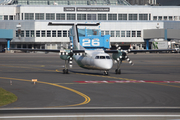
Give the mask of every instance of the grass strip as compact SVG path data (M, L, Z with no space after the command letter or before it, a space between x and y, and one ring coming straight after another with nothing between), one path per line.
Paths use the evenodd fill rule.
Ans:
M0 88L0 106L2 106L15 102L17 100L17 96L14 94L10 92L5 90L6 89Z

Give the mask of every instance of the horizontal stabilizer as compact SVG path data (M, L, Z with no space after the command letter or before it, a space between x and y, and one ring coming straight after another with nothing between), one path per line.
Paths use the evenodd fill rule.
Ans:
M79 24L73 23L63 23L53 22L49 22L48 25L51 26L59 26L57 25L66 26L71 26L75 25L80 26L97 26L101 24L99 23L77 23Z
M22 48L10 48L10 50L15 50L28 51L36 51L49 52L55 52L59 53L59 52L63 54L64 55L66 55L66 52L63 50L61 51L57 49L36 49ZM85 50L73 50L73 53L85 53Z
M108 53L118 53L118 50L106 50L103 52Z

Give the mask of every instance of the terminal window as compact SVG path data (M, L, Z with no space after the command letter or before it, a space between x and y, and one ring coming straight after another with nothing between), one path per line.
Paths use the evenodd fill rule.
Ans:
M158 20L162 20L162 16L158 16Z
M115 37L114 32L115 31L111 31L111 37Z
M41 30L41 37L47 37L44 35L46 35L45 31L46 32L44 29L42 32Z
M63 13L57 13L56 16L56 20L65 20L65 14Z
M56 31L52 31L52 37L56 37Z
M36 31L36 37L40 37L40 31L38 31L40 30Z
M164 16L164 20L167 20L167 16Z
M44 20L44 13L35 13L35 20Z
M109 35L109 31L105 31L105 35Z
M174 17L170 16L169 15L169 20L174 20L172 18Z
M67 37L67 31L64 31L63 29L63 37Z
M26 30L26 37L29 37L29 32L30 31Z
M34 37L34 30L31 30L31 37Z
M34 13L25 13L25 20L34 20Z
M127 14L118 14L118 20L127 20Z
M98 14L98 20L106 20L106 14Z
M117 20L117 14L108 14L108 20Z
M132 31L132 37L136 37L136 31Z
M4 20L8 20L8 15L4 15Z
M13 20L13 15L10 15L9 18L9 20Z
M137 31L137 37L141 37L141 31Z
M104 31L101 31L101 36L105 35L104 34Z
M46 13L46 20L55 20L55 14L53 13Z
M131 37L130 34L131 36L131 31L126 31L126 37Z
M58 37L62 37L61 32L62 31L58 31Z
M139 14L139 20L148 20L148 14Z
M87 14L87 20L96 20L96 14Z
M3 16L1 14L0 16L0 20L3 20Z
M77 14L77 20L86 20L86 14Z
M16 37L19 37L18 31L16 31Z
M47 33L47 37L51 37L51 31L48 30Z
M121 37L125 37L125 31L121 31Z
M116 37L120 37L120 31L116 31Z
M24 32L25 31L21 30L21 37L24 37Z
M157 20L157 16L153 16L153 20Z
M129 14L129 20L137 20L137 14Z
M76 16L77 15L73 14L68 13L67 16L67 20L76 20Z

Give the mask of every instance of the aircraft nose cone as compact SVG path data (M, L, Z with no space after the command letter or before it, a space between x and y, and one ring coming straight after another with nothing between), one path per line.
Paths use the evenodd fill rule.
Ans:
M113 64L112 60L105 60L103 61L102 61L98 63L101 68L105 70L110 70L112 68Z

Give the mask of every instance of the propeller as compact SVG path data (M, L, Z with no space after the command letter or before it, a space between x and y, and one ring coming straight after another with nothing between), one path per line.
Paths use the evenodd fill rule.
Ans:
M70 50L69 57L70 55L69 62L69 67L72 68L72 64L73 56L73 44L74 43L70 42Z
M119 61L119 59L123 59L123 56L125 60L126 59L129 63L129 64L133 65L135 64L131 61L133 60L130 60L130 59L127 55L128 52L130 52L130 49L127 49L129 50L125 52L122 48L121 50L121 48L117 43L116 46L118 51L121 51L122 54L119 56L120 57L116 59Z

